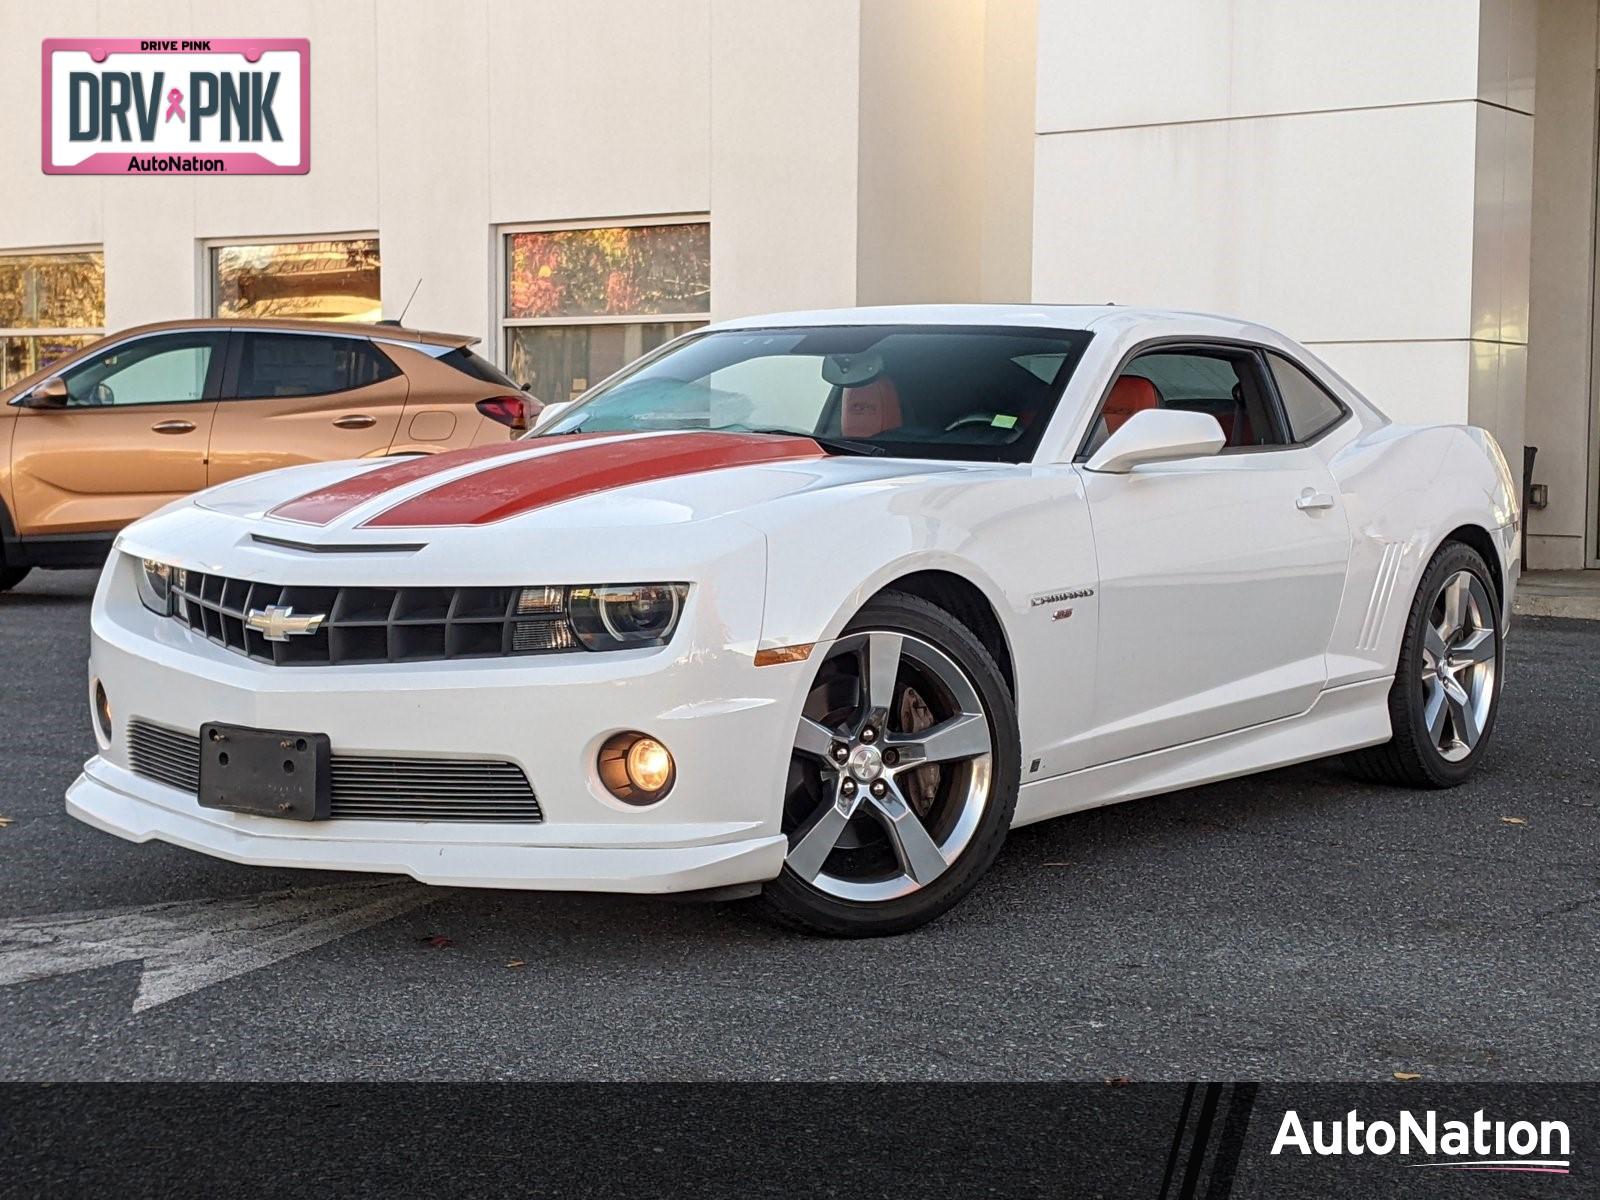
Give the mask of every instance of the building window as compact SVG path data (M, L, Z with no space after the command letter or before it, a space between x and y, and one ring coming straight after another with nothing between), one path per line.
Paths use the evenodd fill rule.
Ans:
M246 244L214 244L209 246L210 308L213 316L230 318L285 317L341 321L374 322L381 318L379 239L365 236L338 239L265 241Z
M103 335L105 298L103 253L97 249L52 252L0 253L0 388L7 387Z
M568 401L634 359L682 333L706 324L710 309L710 226L703 218L653 219L608 225L503 229L501 306L502 346L507 373L542 401Z

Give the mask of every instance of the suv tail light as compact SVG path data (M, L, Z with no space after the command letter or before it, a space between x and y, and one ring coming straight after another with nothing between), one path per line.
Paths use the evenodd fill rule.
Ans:
M502 395L478 401L475 406L483 415L516 431L525 431L531 426L542 407L539 402L526 395Z

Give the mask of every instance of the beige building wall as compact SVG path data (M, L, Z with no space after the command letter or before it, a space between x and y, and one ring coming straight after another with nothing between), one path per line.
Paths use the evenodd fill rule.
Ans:
M1039 58L1037 42L1038 0L987 0L984 35L984 145L979 172L983 183L978 298L986 302L1026 302L1031 299L1036 86Z
M861 8L859 147L858 303L867 304L1027 299L1030 272L1036 0L863 0Z
M1534 0L1344 0L1337 4L1284 4L1269 0L1143 0L1111 6L1086 0L1041 0L1032 294L1040 301L1107 301L1231 312L1273 324L1309 344L1398 420L1483 422L1518 454L1525 361L1535 30Z
M477 334L497 350L497 228L510 224L710 213L713 318L770 310L1026 293L1032 154L1033 0L606 0L454 0L222 0L68 0L50 6L6 4L0 15L0 160L12 164L0 210L0 250L101 244L107 260L107 328L204 312L208 240L374 233L381 239L383 311L395 317L421 280L407 323ZM43 176L39 162L39 44L46 36L306 35L312 44L311 172L304 177L114 178Z

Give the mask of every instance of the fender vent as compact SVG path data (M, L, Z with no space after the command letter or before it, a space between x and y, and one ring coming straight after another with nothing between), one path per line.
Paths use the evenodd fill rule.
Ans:
M1376 651L1385 626L1385 618L1394 594L1405 552L1405 543L1390 542L1384 544L1382 557L1375 577L1374 584L1356 646L1360 651Z

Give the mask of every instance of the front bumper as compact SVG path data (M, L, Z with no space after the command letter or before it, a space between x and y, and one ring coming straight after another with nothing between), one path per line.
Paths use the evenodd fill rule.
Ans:
M781 870L788 843L782 835L753 836L730 841L670 846L580 846L538 845L498 836L498 828L437 823L355 822L295 823L202 809L186 794L142 778L96 756L66 792L68 813L99 830L136 842L157 840L247 865L405 874L426 884L520 889L652 893L708 889L771 879Z
M766 881L780 873L786 849L780 813L794 732L814 663L754 667L760 601L707 594L691 600L672 646L648 650L361 666L278 667L245 658L140 607L115 555L94 601L90 677L106 687L114 726L67 794L68 813L95 827L134 841L160 840L228 860L255 865L403 873L426 883L531 889L642 892L686 891ZM538 799L543 821L358 820L288 821L200 808L194 794L133 772L128 750L128 725L140 719L193 735L208 721L329 734L334 754L504 760L520 766ZM612 798L599 781L594 758L607 736L636 729L664 741L677 760L674 790L652 807L632 808Z

